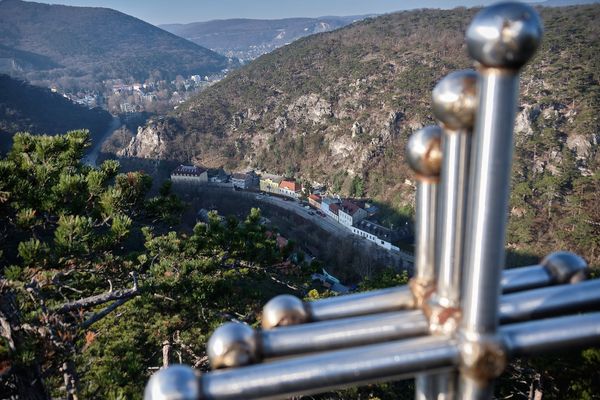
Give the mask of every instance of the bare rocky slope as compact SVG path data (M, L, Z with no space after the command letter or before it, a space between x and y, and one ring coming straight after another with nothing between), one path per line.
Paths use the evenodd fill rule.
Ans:
M464 45L464 31L476 10L459 8L451 11L426 10L397 13L363 21L337 31L311 36L259 58L180 107L171 116L153 120L139 130L128 146L120 151L121 156L155 159L166 159L233 168L249 166L276 173L293 174L307 180L327 183L330 189L343 194L365 194L397 209L411 207L414 188L403 156L406 139L412 131L433 121L430 109L430 94L435 82L451 71L472 66ZM573 219L583 209L592 210L581 238L597 232L600 219L598 204L586 196L598 181L598 151L600 88L599 30L600 5L559 8L542 8L541 14L545 23L545 39L541 50L524 71L516 133L516 152L512 222L521 218L518 235L510 238L516 243L533 243L540 240L555 244L557 235L545 235L545 229L569 216ZM600 244L597 239L584 246L596 258ZM581 197L575 206L575 192Z

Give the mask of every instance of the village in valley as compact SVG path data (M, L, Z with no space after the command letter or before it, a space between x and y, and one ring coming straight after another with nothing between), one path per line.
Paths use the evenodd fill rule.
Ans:
M378 207L366 200L360 199L342 198L336 195L328 194L324 187L318 184L302 186L297 179L266 173L258 173L253 170L228 174L222 169L211 170L197 166L181 165L172 171L170 177L175 187L191 189L198 186L215 186L240 191L247 191L256 192L256 200L264 196L274 196L285 200L297 202L300 209L304 208L309 215L316 215L334 222L338 229L344 229L377 245L391 252L397 253L401 252L398 242L410 242L412 238L412 232L408 226L392 229L381 224L377 220Z

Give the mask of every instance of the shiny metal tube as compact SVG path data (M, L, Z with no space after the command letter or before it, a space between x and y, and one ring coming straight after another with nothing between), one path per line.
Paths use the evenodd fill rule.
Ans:
M502 296L499 308L500 321L504 324L520 321L543 318L544 317L578 311L583 311L600 307L600 280L597 279L579 283L574 285L562 285L509 294Z
M501 284L503 293L517 292L549 285L553 282L552 277L547 269L540 265L533 265L524 267L505 270L502 275Z
M191 368L175 365L157 373L150 379L145 392L144 400L163 400L175 398L188 399L265 399L284 398L291 395L315 393L359 384L390 380L411 376L422 371L442 370L460 362L458 346L454 340L438 336L419 338L385 343L323 353L253 366L207 373L198 378ZM580 348L600 344L600 312L521 323L504 326L499 329L499 334L509 356L529 356L576 347ZM491 385L481 388L474 387L465 393L480 397Z
M431 330L431 319L421 310L405 310L303 324L285 326L273 329L255 330L243 323L229 323L222 326L214 332L208 343L207 352L212 368L237 367L256 363L266 359L380 343L387 341L427 335ZM500 321L503 325L529 319L537 319L568 312L583 311L600 308L600 279L571 285L564 285L535 289L529 291L504 295L500 301ZM433 391L443 381L449 382L450 377L417 377L417 397ZM442 330L435 333L439 335L446 331Z
M420 374L415 377L415 400L426 400L437 399L439 392L437 384L439 383L437 379L441 376L437 374L426 373L428 374Z
M465 203L467 193L468 163L470 140L470 133L465 130L443 135L442 146L444 152L440 190L440 221L438 229L438 240L439 244L438 261L439 269L437 291L436 297L443 307L458 307L460 299L461 272Z
M428 322L420 309L411 311L393 312L314 323L291 326L261 331L259 335L262 345L263 357L275 357L336 348L343 348L363 344L375 343L428 334ZM502 325L520 321L537 319L569 312L584 311L600 307L600 279L569 285L561 285L508 294L501 296L499 307L499 317ZM536 271L540 268L536 266L522 268Z
M439 194L438 222L436 244L439 246L436 251L437 288L430 301L430 330L435 334L446 334L455 332L459 315L462 269L462 255L464 243L464 233L469 160L472 132L476 108L476 86L478 75L474 70L465 70L451 73L439 82L434 89L432 99L433 111L443 128L441 147L443 153ZM418 376L416 380L416 399L454 399L453 389L456 378L456 372L451 370L438 375Z
M512 357L529 356L566 349L600 345L600 312L553 318L549 319L508 325L501 328L507 350Z
M465 218L472 130L477 106L477 86L478 74L472 70L463 70L451 73L440 81L433 90L432 97L433 112L442 125L443 131L441 147L443 152L439 196L439 203L437 235L437 266L438 270L436 299L441 307L459 307Z
M428 334L428 322L421 310L392 312L283 327L258 332L259 340L262 344L257 346L263 350L262 357L275 357L338 348L343 348L363 344L380 343L386 341ZM569 285L561 285L508 294L501 296L499 317L502 325L525 320L537 319L569 312L584 311L600 307L600 279ZM535 265L534 272L539 269ZM523 267L529 270L533 267Z
M416 201L415 258L415 277L419 282L428 283L433 283L435 279L435 254L437 202L437 184L429 181L417 181Z
M398 310L414 308L414 298L408 286L395 287L360 293L342 296L333 297L306 303L312 321L321 321L369 314L377 312L398 311Z
M514 74L494 69L482 70L479 89L480 97L480 109L476 124L473 154L471 162L472 168L468 206L466 247L465 252L462 330L477 334L494 334L498 323L498 303L501 290L500 283L505 257L505 240L512 153L512 133L516 108L516 95L518 87L518 77Z
M423 337L324 353L236 369L212 372L201 376L200 381L202 399L267 399L284 398L297 394L306 394L322 392L331 389L352 386L362 383L393 380L414 375L417 372L447 367L457 363L459 354L456 344L450 339L442 337Z
M291 306L289 295L284 299L279 296L274 298L265 306L263 314L263 326L268 329L278 326L277 321L284 319L290 320L289 315L293 311L302 316L298 318L299 323L310 322L315 322L353 317L370 314L411 309L416 307L415 297L408 285L366 292L332 297L311 302L303 302L295 297ZM536 265L511 269L503 271L501 284L503 292L511 292L545 286L550 284L571 282L573 277L584 275L587 266L581 258L571 253L560 252L551 254L544 261L544 265ZM265 324L265 321L276 321L271 324Z
M466 400L491 399L493 388L493 379L504 369L502 363L494 364L482 371L480 367L487 360L497 358L493 351L497 346L493 344L499 321L499 299L501 291L500 281L505 260L505 243L511 170L514 124L517 107L519 70L534 54L541 40L542 30L538 15L534 9L522 3L506 2L487 7L478 13L468 28L466 34L468 51L478 64L480 76L478 87L478 111L475 122L468 197L463 279L461 335L465 343L462 347L462 362L458 397ZM477 347L477 353L468 352Z
M437 217L437 190L442 159L441 146L442 129L438 126L427 126L414 133L409 139L406 151L407 161L415 173L417 182L415 216L415 276L413 280L413 292L418 304L423 301L424 293L428 292L435 285L435 248Z
M291 326L261 331L259 339L263 357L276 357L309 352L315 352L394 340L416 336L422 336L428 333L428 321L420 310L412 310L410 311L385 313L339 320L336 320Z
M297 394L308 394L355 385L408 377L423 371L440 371L460 362L460 354L455 340L439 336L429 336L421 338L410 339L310 355L253 366L207 373L197 378L191 369L180 366L172 366L154 375L146 388L145 400L164 400L172 398L196 399L196 393L200 393L200 399L266 399L283 398ZM509 356L529 356L576 347L584 347L600 344L600 312L514 324L501 327L498 333ZM468 395L484 396L491 385L469 388Z

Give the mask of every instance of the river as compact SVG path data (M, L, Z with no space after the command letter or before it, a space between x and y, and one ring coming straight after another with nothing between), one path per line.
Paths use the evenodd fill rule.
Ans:
M103 143L113 132L121 126L121 121L118 116L114 116L108 128L99 138L93 145L92 149L85 155L82 160L84 164L94 167L96 167L97 160Z

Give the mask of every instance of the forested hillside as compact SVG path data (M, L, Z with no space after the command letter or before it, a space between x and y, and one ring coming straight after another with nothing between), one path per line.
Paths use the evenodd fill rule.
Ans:
M90 131L92 138L96 138L107 129L112 118L109 113L99 108L91 109L84 106L75 104L61 95L46 89L30 85L25 82L0 74L0 153L6 153L10 147L13 135L18 132L32 132L38 134L46 134L53 135L66 132L71 130L86 129Z
M140 20L111 9L83 7L71 7L13 0L3 0L0 4L0 71L23 77L40 84L56 83L63 89L91 88L95 83L107 79L129 79L144 80L153 74L172 79L177 75L208 74L220 71L228 66L227 58Z
M398 210L412 206L414 189L403 155L407 136L417 128L433 122L430 105L431 90L436 82L450 71L471 66L464 44L464 31L476 10L459 8L454 10L425 10L397 13L363 21L333 32L308 37L261 57L180 107L170 118L149 123L119 155L157 159L172 159L233 168L248 165L275 173L285 173L325 183L335 192L353 195L359 187L368 195ZM525 69L521 83L522 95L516 130L516 153L513 202L509 246L516 250L540 255L555 248L569 248L580 252L593 263L598 263L600 255L600 208L594 194L599 179L597 141L600 128L598 118L600 87L599 31L600 5L542 9L541 14L545 24L545 38L538 54Z

